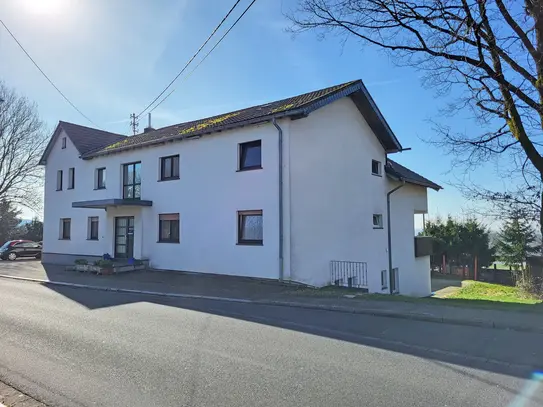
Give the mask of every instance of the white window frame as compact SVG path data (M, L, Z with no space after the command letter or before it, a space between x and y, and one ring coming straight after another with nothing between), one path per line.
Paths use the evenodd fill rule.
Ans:
M373 214L372 216L372 220L373 228L376 229L382 229L383 227L383 215L381 214ZM377 223L376 221L377 219Z
M66 149L67 144L66 137L63 137L61 141L61 149Z
M372 170L372 175L378 176L382 176L382 164L380 161L376 160L372 160L372 165L371 172ZM376 172L373 171L373 167L374 163L377 163L378 169L378 171Z

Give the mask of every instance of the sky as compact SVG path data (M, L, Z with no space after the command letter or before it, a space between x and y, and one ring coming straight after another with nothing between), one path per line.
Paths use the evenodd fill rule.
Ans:
M440 192L429 191L429 216L466 216L472 207L452 185L462 174L462 169L452 167L450 156L424 141L434 136L431 120L451 124L456 130L477 131L475 124L468 119L443 117L438 110L447 104L446 98L436 98L433 91L421 86L421 73L412 68L398 67L382 52L353 40L342 43L341 39L333 36L322 39L310 32L295 36L286 31L290 23L283 14L296 7L296 0L257 0L253 7L200 67L189 77L181 76L171 97L152 113L152 125L156 128L280 99L356 79L362 79L402 145L413 150L395 154L390 157L444 187ZM70 100L99 127L112 132L129 134L129 114L142 111L182 68L232 6L234 0L0 0L0 16L33 58ZM59 120L93 126L62 99L22 52L4 29L0 26L0 79L38 104L40 114L52 131ZM470 178L488 187L501 188L500 182L489 167L482 167ZM251 0L243 0L234 13L236 18ZM141 119L140 130L146 125L146 117ZM23 215L32 216L26 209Z

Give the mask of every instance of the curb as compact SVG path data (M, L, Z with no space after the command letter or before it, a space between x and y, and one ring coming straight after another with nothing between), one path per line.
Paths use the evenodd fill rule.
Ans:
M140 294L163 297L186 299L208 300L235 303L289 307L346 313L420 321L438 323L466 326L478 327L536 333L543 334L543 327L533 326L508 325L501 322L486 320L469 320L451 317L445 317L429 314L402 312L380 309L363 309L351 307L331 305L312 304L289 301L265 300L252 300L235 298L188 294L162 292L108 287L64 282L0 274L0 278L39 283L46 285L51 285L111 292L133 294Z

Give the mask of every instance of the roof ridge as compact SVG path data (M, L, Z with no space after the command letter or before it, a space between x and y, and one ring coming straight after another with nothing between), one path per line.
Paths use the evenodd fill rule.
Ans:
M137 136L163 130L177 126L184 125L194 122L197 122L203 120L209 120L218 117L230 114L239 113L250 109L254 109L268 105L282 102L291 99L305 96L320 91L329 91L325 94L320 96L316 101L328 96L332 93L340 90L357 82L362 82L358 79L336 85L333 85L325 88L317 89L299 94L290 96L277 100L272 100L261 104L248 106L243 108L210 116L202 117L188 121L182 122L159 128L147 133L140 133L135 136ZM302 108L315 101L314 99L296 107L298 108Z

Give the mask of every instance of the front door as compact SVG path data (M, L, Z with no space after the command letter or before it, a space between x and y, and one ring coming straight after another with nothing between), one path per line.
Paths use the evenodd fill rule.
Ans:
M133 258L134 248L134 217L115 217L115 247L114 258Z

